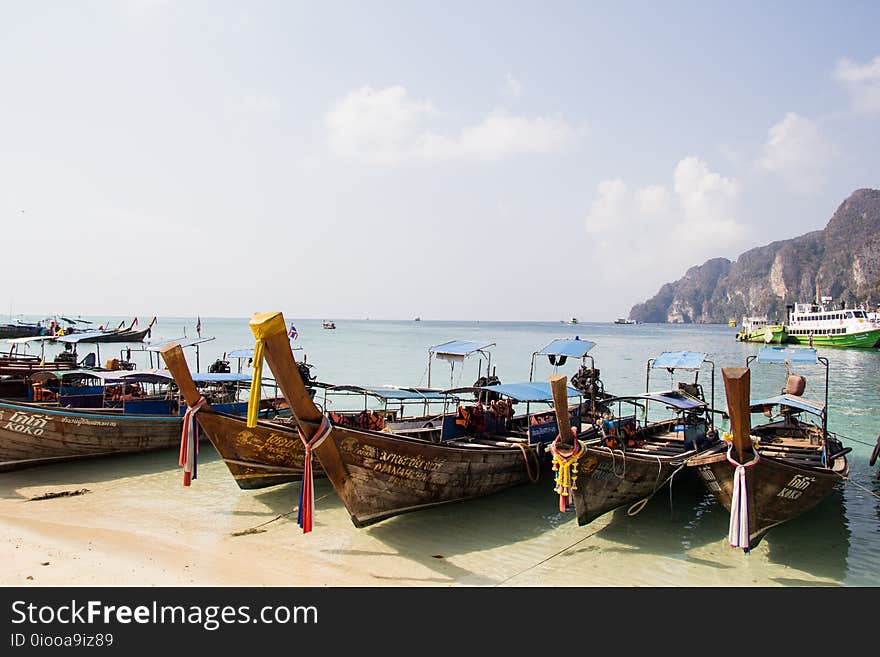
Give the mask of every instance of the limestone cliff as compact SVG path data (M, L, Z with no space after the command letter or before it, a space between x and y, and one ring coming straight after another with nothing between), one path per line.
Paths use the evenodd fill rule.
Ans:
M867 300L875 304L880 303L880 189L859 189L841 204L824 229L749 250L733 262L723 258L716 258L689 269L682 279L663 285L657 295L631 309L629 317L641 322L722 323L733 317L739 319L744 315L762 314L783 319L786 305L815 299L817 282L822 295L832 296L835 303L857 304Z

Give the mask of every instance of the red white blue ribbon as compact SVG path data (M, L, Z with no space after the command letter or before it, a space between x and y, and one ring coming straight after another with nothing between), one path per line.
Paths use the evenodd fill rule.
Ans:
M312 459L312 450L320 445L329 434L333 427L325 415L319 427L310 439L306 439L302 432L298 427L298 433L305 450L303 479L301 489L297 523L305 533L312 531L314 508L314 493Z
M744 464L737 463L732 457L732 442L727 451L727 460L735 467L730 515L729 536L729 543L732 548L741 548L747 553L750 548L750 539L747 478L746 469L752 467L761 459L757 452L752 460Z
M207 402L203 396L194 406L188 406L183 418L179 459L179 465L184 468L183 481L183 486L190 486L192 480L197 479L198 437L199 431L195 416L200 409L205 406Z

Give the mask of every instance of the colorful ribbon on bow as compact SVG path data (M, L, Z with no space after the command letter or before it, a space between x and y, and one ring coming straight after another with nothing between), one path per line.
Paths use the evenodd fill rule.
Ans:
M298 427L299 437L304 447L304 468L297 521L304 533L311 532L314 512L314 493L312 459L312 450L321 444L333 428L328 419L325 415L319 427L309 440Z
M179 459L179 465L184 468L183 481L183 486L190 486L192 480L197 478L198 439L199 431L195 416L200 409L205 406L207 402L203 396L194 406L188 406L183 418Z
M571 427L574 443L570 451L565 451L558 446L560 435L551 443L550 450L553 456L552 470L557 473L555 477L555 490L559 495L559 508L561 512L567 511L570 500L571 492L577 488L576 484L578 468L577 462L586 451L586 446L584 442L577 440L576 428Z
M747 553L750 548L749 516L747 480L746 469L755 466L761 458L757 452L752 460L744 464L737 463L731 456L733 444L730 444L727 451L727 460L735 467L730 515L729 534L729 543L732 548L741 548Z
M256 427L260 409L261 393L261 385L264 349L265 341L261 338L256 340L254 349L253 364L254 373L253 373L248 405L247 422L246 427L251 428Z

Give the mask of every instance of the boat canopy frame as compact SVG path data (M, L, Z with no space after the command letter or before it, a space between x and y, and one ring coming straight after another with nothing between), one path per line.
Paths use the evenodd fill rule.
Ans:
M458 340L451 340L441 344L430 346L428 350L427 387L431 388L432 361L436 358L450 362L450 387L454 378L454 367L456 362L461 363L470 356L477 354L487 359L486 377L490 376L491 368L491 353L488 348L496 346L495 342L482 342ZM482 360L481 360L477 378L480 378Z
M827 412L829 401L829 386L830 364L828 357L820 356L814 347L780 347L762 346L757 354L749 355L746 359L746 367L751 368L751 363L770 364L784 364L788 375L794 370L790 367L794 364L820 364L825 368L824 405L820 413L786 403L780 404L799 411L803 410L820 416L822 423L823 440L827 439L828 435L827 419ZM785 397L787 395L781 395L780 399Z

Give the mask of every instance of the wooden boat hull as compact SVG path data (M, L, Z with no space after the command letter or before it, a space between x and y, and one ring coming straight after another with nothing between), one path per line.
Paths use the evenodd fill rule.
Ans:
M124 330L119 332L109 332L104 335L96 336L88 340L89 343L102 343L125 342L142 342L150 332L152 328L147 328L139 331Z
M43 406L36 404L16 404L0 401L0 472L50 463L115 454L138 452L171 447L179 444L181 427L180 417L138 416L96 412L80 412Z
M364 527L394 516L443 504L485 496L538 478L542 469L549 469L549 460L543 453L543 446L506 447L475 444L437 443L396 436L390 433L355 430L334 425L328 437L314 449L327 475L346 507L355 526Z
M747 469L750 546L755 547L769 530L801 515L821 502L849 471L845 457L836 458L831 469L799 466L764 454L756 465ZM731 506L735 468L726 460L726 445L721 445L707 453L691 459L687 465L696 469L703 482L716 499L729 511Z
M579 526L588 524L605 513L624 506L628 507L648 497L664 484L682 464L684 459L679 455L673 457L630 455L618 450L595 446L588 447L585 453L578 461L578 476L575 489L571 492Z
M286 425L276 421L268 422L259 421L255 427L249 428L244 418L220 413L209 407L196 413L197 421L225 463L240 489L258 489L301 480L303 476L305 453L294 424ZM313 470L316 476L324 474L317 460L313 464Z

